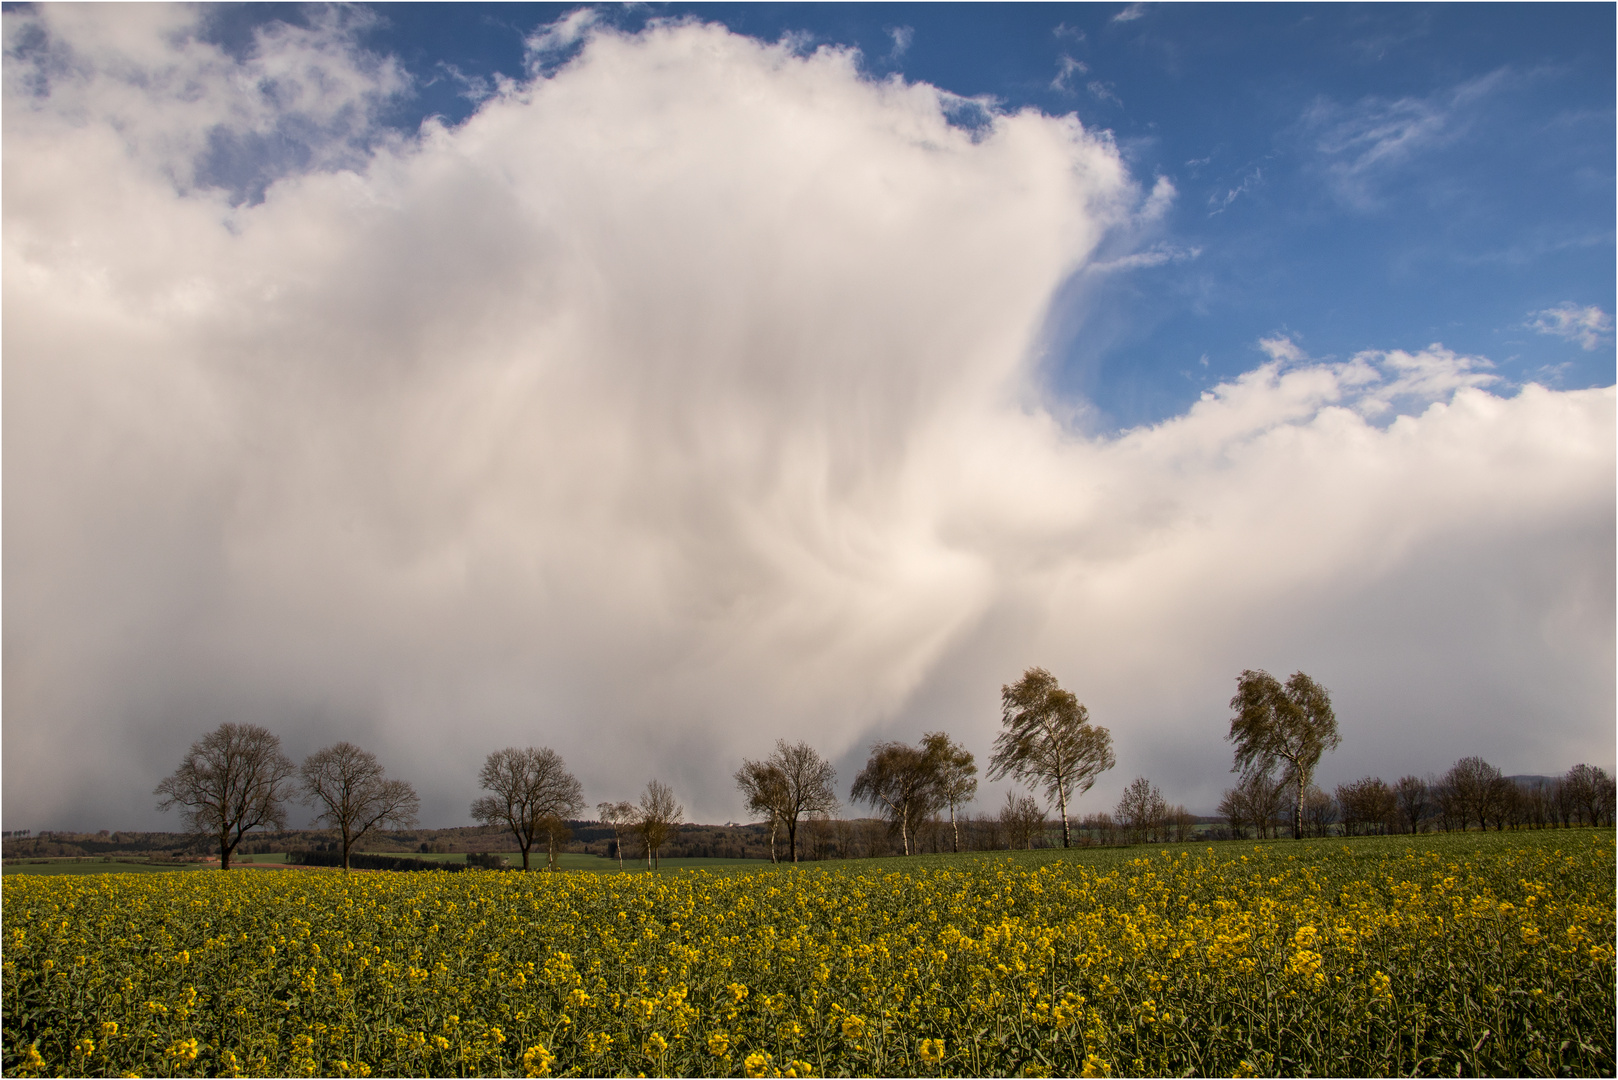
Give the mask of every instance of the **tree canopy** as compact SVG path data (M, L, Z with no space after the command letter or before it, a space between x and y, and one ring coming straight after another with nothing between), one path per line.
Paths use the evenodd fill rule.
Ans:
M229 870L230 857L247 831L262 826L285 827L285 806L296 767L281 751L279 738L264 728L253 724L225 723L192 744L177 770L155 788L160 811L178 806L189 829L218 841L222 870Z
M1034 787L1041 787L1058 803L1061 815L1064 847L1071 845L1068 803L1073 796L1088 791L1098 776L1115 765L1109 730L1090 723L1087 709L1044 668L1029 668L1018 682L1002 687L1002 720L1004 729L997 738L988 773L992 780L1010 775Z
M1226 738L1235 745L1235 762L1232 771L1271 773L1278 766L1284 767L1282 782L1293 790L1293 838L1302 839L1304 792L1323 753L1336 748L1341 742L1327 690L1301 671L1295 672L1284 685L1264 670L1249 670L1238 675L1238 690L1229 703L1234 712Z

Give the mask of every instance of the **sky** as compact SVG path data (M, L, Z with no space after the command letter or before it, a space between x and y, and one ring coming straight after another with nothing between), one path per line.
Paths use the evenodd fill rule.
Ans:
M1227 703L1241 670L1305 671L1330 689L1344 741L1320 766L1320 784L1439 771L1473 753L1515 774L1614 764L1614 9L1606 5L835 5L582 7L473 5L6 6L3 80L3 810L6 829L178 828L150 794L194 740L224 720L267 725L295 759L342 738L364 745L422 794L424 825L467 824L483 757L508 744L556 748L594 802L635 797L653 777L672 785L692 821L740 819L732 772L782 739L809 741L836 764L844 796L873 742L945 730L988 763L1003 684L1045 666L1112 732L1118 763L1074 809L1107 810L1136 775L1203 813L1231 782ZM984 782L976 809L993 811L1010 785Z

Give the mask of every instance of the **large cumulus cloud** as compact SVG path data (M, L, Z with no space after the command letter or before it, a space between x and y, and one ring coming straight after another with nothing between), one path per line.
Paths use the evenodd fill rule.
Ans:
M1278 339L1264 364L1166 423L1105 438L1075 430L1042 388L1042 348L1052 297L1151 208L1109 140L1068 118L987 112L929 86L863 78L851 53L800 51L685 22L625 35L577 21L536 34L533 77L501 88L463 125L396 137L375 119L406 83L394 65L356 50L343 23L266 30L244 60L200 41L186 12L126 9L114 26L77 8L8 13L5 117L5 816L36 827L155 824L148 792L193 737L225 718L267 723L299 754L340 736L366 743L421 790L433 823L461 822L484 753L510 743L551 744L576 768L591 800L629 796L655 774L672 782L697 819L735 816L728 773L780 736L809 738L849 770L872 738L944 727L984 754L996 728L998 687L1032 663L1051 667L1116 732L1120 783L1143 771L1190 804L1210 806L1224 782L1223 701L1240 667L1306 668L1336 691L1346 738L1336 768L1397 774L1483 751L1514 772L1612 758L1613 392L1502 388L1481 361L1432 346L1325 363Z

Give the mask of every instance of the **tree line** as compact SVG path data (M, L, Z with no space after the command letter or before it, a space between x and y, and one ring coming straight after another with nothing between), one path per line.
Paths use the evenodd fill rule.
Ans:
M1239 674L1227 733L1240 781L1225 793L1218 811L1233 833L1274 837L1286 821L1294 838L1375 831L1417 831L1430 823L1447 828L1613 822L1613 779L1598 767L1578 765L1562 778L1527 787L1511 782L1480 758L1464 758L1442 777L1404 777L1391 787L1374 776L1340 786L1329 796L1312 782L1321 756L1341 744L1329 692L1301 671L1282 682L1260 669ZM374 755L344 741L316 752L297 767L282 754L277 736L257 725L226 723L193 744L177 770L156 787L160 809L179 807L191 831L216 840L223 869L246 833L255 828L285 828L286 806L294 798L317 809L317 820L337 832L345 870L355 843L374 828L414 826L420 801L408 782L388 778ZM1012 791L997 815L964 816L979 788L975 756L943 732L928 732L916 746L892 740L877 742L850 787L850 799L870 807L906 856L947 835L950 849L1031 846L1046 832L1046 810L1028 794ZM1042 667L1001 688L1001 728L986 768L989 779L1010 778L1043 795L1057 814L1063 848L1073 845L1072 802L1116 763L1109 730L1091 722L1087 708ZM762 760L744 759L733 778L749 812L768 823L772 862L782 838L791 863L803 857L805 822L812 854L875 847L848 828L827 826L839 811L835 767L807 743L782 741ZM551 869L572 836L567 822L584 808L583 787L553 749L510 747L489 754L478 776L484 794L470 806L473 820L511 833L529 870L532 851L542 843ZM1173 806L1142 776L1128 786L1113 813L1090 814L1078 823L1081 832L1100 842L1189 839L1197 821L1183 806ZM611 829L621 867L625 835L639 840L650 868L685 812L668 786L654 778L637 801L600 802L598 820Z

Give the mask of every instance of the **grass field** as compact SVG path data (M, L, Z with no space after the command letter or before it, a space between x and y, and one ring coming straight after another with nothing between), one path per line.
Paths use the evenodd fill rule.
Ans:
M9 877L4 881L3 1062L6 1075L639 1075L1172 1075L1612 1075L1614 1068L1614 839L1611 831L1571 831L895 858L770 869L767 864L657 874L356 873L338 871Z
M69 875L174 872L195 869L197 864L151 863L136 859L105 859L101 857L65 857L43 859L15 860L4 862L2 873L6 875Z

